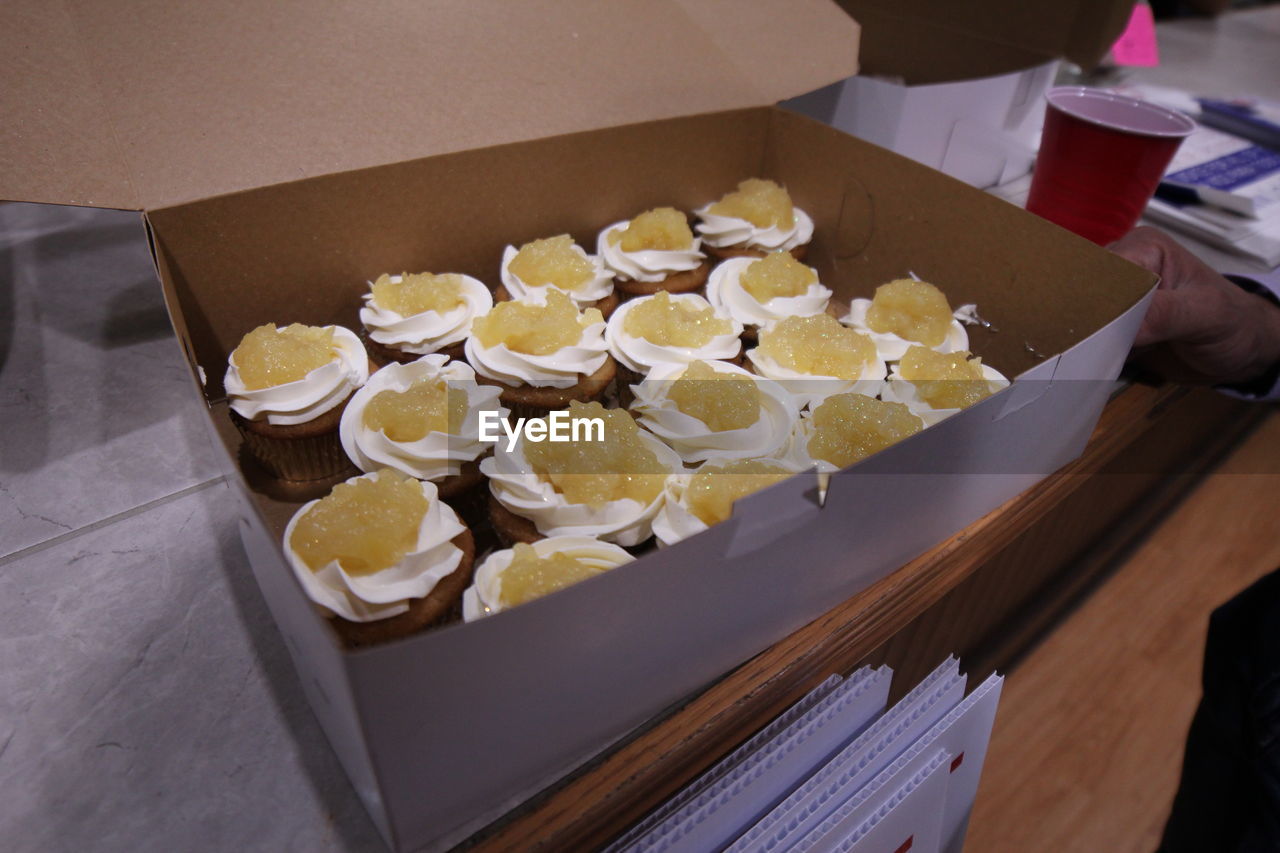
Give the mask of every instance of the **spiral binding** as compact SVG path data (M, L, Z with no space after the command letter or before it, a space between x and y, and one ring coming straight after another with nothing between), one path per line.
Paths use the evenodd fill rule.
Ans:
M888 667L881 667L869 677L851 685L842 685L822 700L805 719L798 721L793 730L748 756L732 772L706 788L701 794L672 816L665 828L660 826L655 836L640 838L633 849L653 853L664 853L670 850L719 809L791 754L811 737L869 690L892 675Z
M745 757L776 737L809 712L842 682L841 675L832 675L799 700L763 729L679 792L605 848L604 853L614 853L625 848L666 820L709 786L731 772ZM869 668L863 667L844 681L848 683L870 676Z
M739 853L774 829L774 835L762 844L761 850L773 850L839 793L851 780L864 771L868 764L875 760L911 726L935 707L954 680L964 677L957 673L958 661L950 657L912 691L778 806L728 848L727 853ZM820 790L815 801L806 804L801 812L794 813L805 800ZM863 757L851 767L844 767L851 757L860 753ZM912 708L904 720L902 708Z

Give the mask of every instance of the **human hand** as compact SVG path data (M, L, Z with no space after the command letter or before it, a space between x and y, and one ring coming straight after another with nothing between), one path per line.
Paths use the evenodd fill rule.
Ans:
M1262 296L1253 294L1230 282L1159 229L1140 226L1109 247L1111 251L1159 275L1161 279L1134 344L1136 357L1146 366L1169 379L1180 382L1239 384L1260 376L1280 360L1280 307Z

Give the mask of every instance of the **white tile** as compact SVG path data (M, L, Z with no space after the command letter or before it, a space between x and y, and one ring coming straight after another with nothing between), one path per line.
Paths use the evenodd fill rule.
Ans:
M0 791L0 850L279 850L382 849L380 841L311 714L281 640L259 594L237 536L235 498L222 482L0 563Z
M0 557L204 481L218 473L202 419L202 405L185 366L166 313L138 213L14 204L0 208Z

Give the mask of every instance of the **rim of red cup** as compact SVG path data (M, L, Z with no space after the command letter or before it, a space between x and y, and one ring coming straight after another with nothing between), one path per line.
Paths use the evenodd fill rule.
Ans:
M1081 121L1111 130L1141 136L1161 138L1185 138L1197 128L1196 122L1185 114L1141 100L1104 90L1080 86L1054 87L1046 93L1046 100L1050 106ZM1094 110L1093 114L1085 110Z

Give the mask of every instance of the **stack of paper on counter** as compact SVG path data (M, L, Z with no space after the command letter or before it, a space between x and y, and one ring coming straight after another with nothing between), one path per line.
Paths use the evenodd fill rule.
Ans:
M889 710L884 710L891 670L860 670L842 681L830 678L750 740L614 842L609 851L729 850L733 853L772 853L785 850L882 852L960 851L977 787L1002 684L1001 676L993 675L965 697L965 679L955 658L949 658Z
M610 846L608 850L647 851L703 851L721 849L782 799L820 765L867 726L885 707L892 674L888 666L873 670L862 669L837 684L828 680L776 721L682 791L669 802Z
M753 850L781 850L805 836L898 757L914 742L954 707L964 697L965 679L955 658L950 658L939 667L765 817L753 826L729 849L737 853Z

